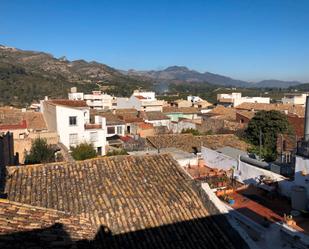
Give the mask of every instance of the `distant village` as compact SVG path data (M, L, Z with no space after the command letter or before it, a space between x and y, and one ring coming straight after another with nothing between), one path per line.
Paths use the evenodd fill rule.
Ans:
M218 220L212 235L205 224L195 224L208 242L213 241L220 248L309 248L309 213L308 209L309 185L309 93L285 94L281 101L273 103L269 97L247 97L238 92L218 94L216 104L190 94L187 98L168 102L157 98L155 92L135 90L129 98L111 96L100 91L85 94L73 86L68 94L68 99L52 99L47 96L38 103L34 103L28 108L0 107L0 115L0 230L25 231L13 222L5 223L1 220L6 215L17 216L16 224L20 223L30 228L41 228L42 224L32 217L32 210L43 215L51 226L62 218L69 235L75 239L64 242L70 245L86 239L89 247L102 243L102 235L110 249L123 246L133 249L139 235L127 242L122 238L106 239L102 233L98 237L98 229L105 225L117 234L154 227L156 222L166 226L170 222L198 219L204 212L215 216L223 215L225 220ZM294 131L293 135L285 133L277 137L277 159L267 163L249 150L250 144L240 136L257 113L263 111L274 110L284 114ZM54 159L52 163L29 164L26 159L36 139L43 139L53 149ZM97 155L92 159L77 161L70 152L81 143L91 144ZM193 243L197 239L188 235L194 228L184 225L178 235ZM169 240L162 232L162 248L168 248ZM83 215L76 220L58 212L74 215ZM51 220L50 210L57 210L54 215L61 218ZM151 217L159 212L162 217ZM136 198L134 204L127 199ZM147 190L152 191L152 195L148 197ZM173 213L172 208L182 211ZM124 221L123 216L133 220ZM159 198L151 201L151 196ZM156 236L152 230L151 236Z

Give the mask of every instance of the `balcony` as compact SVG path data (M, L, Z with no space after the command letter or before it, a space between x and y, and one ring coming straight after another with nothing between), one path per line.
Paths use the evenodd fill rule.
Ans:
M102 127L102 125L100 124L86 124L85 123L84 128L88 130L89 129L101 129Z

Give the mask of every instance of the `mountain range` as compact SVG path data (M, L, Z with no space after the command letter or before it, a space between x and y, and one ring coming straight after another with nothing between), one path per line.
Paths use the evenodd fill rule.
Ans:
M297 86L302 83L295 81L267 80L255 83L234 79L221 75L208 72L201 73L183 66L172 66L162 70L139 71L135 70L119 70L98 62L93 61L77 60L70 61L64 56L57 58L48 53L33 51L27 51L15 48L0 45L0 93L0 104L26 105L43 98L46 95L53 97L66 97L70 87L77 86L80 91L87 92L100 89L108 93L118 96L129 96L134 89L141 88L151 90L157 89L158 85L168 86L169 84L197 86L199 90L202 84L204 89L207 85L211 89L215 89L221 86L234 87L256 88L263 87L270 87L287 88L291 86ZM306 89L307 85L302 87Z
M193 70L188 69L187 67L181 66L172 66L163 70L153 71L155 70L145 71L137 71L133 70L125 71L120 71L123 73L130 76L142 76L150 78L158 82L176 83L199 83L206 82L212 84L224 86L246 87L253 88L268 87L287 88L291 86L295 86L303 83L296 81L292 81L270 80L265 80L258 82L254 83L252 82L234 79L226 76L221 75L208 72L203 73Z

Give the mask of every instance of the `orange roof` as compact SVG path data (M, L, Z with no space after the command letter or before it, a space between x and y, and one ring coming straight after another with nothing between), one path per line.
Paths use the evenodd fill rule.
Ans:
M61 105L71 107L88 107L88 104L87 106L86 101L80 100L76 100L60 99L55 99L53 100L48 100L48 102L56 105Z
M134 96L138 99L147 99L145 97L138 95Z
M144 129L152 129L153 127L153 125L149 123L139 123L138 126L139 128Z

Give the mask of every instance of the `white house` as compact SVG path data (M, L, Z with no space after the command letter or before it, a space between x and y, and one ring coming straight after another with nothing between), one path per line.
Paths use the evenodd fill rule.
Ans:
M270 98L268 97L242 97L242 95L241 93L233 92L234 93L226 94L217 94L217 100L218 102L226 105L230 105L234 107L235 107L243 103L260 103L269 104L270 102Z
M170 129L171 125L171 121L169 117L161 112L156 111L154 112L140 112L139 116L142 117L145 123L149 123L153 125L155 127L167 127L165 128Z
M56 100L47 100L41 101L41 111L47 124L48 130L58 132L60 142L64 144L68 148L73 147L83 142L92 143L94 147L99 155L105 155L106 149L106 122L105 118L98 116L94 116L94 122L90 123L90 110L85 101L79 100L72 100L58 99Z
M190 95L191 96L187 96L187 101L189 101L193 103L204 101L203 99L198 96L194 96Z
M282 102L283 104L287 104L300 105L305 106L306 102L306 98L309 94L308 93L304 93L302 94L285 94L283 98L282 97Z
M107 133L106 132L107 139L116 135L120 136L124 136L125 135L126 123L122 120L116 115L110 112L94 111L93 110L92 114L95 115L105 118L106 122L106 127Z
M164 102L163 100L157 100L154 92L147 92L143 91L135 90L131 96L130 98L117 98L117 109L129 109L133 108L139 111L147 111L145 112L152 111L162 111L162 109Z
M110 95L103 93L100 91L92 91L92 94L85 94L81 92L77 92L75 87L73 87L67 97L71 100L85 100L88 106L93 109L104 110L108 110L115 109L116 107L116 98Z

